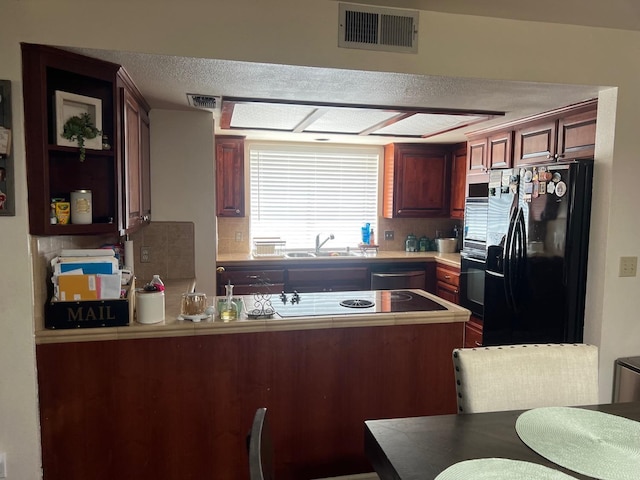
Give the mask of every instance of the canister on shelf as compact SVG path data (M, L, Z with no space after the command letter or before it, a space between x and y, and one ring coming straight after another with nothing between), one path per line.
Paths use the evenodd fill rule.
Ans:
M71 193L71 224L92 224L92 194L91 190L77 190L72 192Z

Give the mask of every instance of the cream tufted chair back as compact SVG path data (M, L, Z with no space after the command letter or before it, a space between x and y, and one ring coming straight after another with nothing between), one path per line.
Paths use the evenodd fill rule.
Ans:
M471 413L526 409L549 406L569 406L598 404L598 350L596 346L583 344L533 344L454 349L453 360L455 371L458 413Z

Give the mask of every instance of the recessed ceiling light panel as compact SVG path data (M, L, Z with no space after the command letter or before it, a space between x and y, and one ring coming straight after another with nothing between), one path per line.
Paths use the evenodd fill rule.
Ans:
M357 134L368 129L373 126L380 124L398 115L398 112L392 112L381 110L364 109L342 108L336 108L332 109L328 109L322 116L306 127L304 131L311 132L329 132L353 134Z
M418 113L375 131L372 135L411 136L421 137L458 128L475 123L479 121L485 120L489 117L484 116L462 115L455 115Z
M262 103L237 103L234 107L232 120L230 125L232 128L247 129L252 128L290 131L316 110L313 106Z

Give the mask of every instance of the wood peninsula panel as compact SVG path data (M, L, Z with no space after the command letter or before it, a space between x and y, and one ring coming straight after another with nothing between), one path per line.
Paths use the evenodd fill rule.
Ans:
M462 346L464 323L403 326L351 328L37 345L37 355L44 475L47 480L109 480L116 478L155 479L248 479L245 439L256 407L265 406L269 409L275 452L276 479L316 478L371 470L363 451L364 419L455 413L456 404L451 358L451 349Z

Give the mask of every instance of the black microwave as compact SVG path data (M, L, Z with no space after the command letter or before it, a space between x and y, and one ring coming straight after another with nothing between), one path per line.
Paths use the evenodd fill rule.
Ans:
M470 197L465 200L464 222L463 237L463 245L462 252L467 256L486 260L487 221L488 209L488 198L484 197Z

